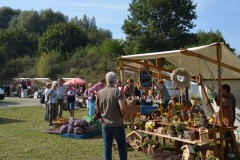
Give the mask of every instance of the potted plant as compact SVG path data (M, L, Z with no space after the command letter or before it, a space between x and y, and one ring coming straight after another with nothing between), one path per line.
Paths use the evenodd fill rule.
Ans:
M160 147L160 143L157 141L153 139L146 139L142 144L142 150L147 153L149 154L154 153L155 153L156 150Z
M161 132L161 134L166 135L167 133L167 125L166 127L162 127Z
M145 130L151 132L153 132L154 131L155 123L151 121L147 121L149 122L146 122L145 126Z
M136 116L133 123L134 129L139 129L144 130L145 128L146 121L140 114L136 114L138 115Z
M193 106L197 105L197 97L192 93L191 92L190 100Z
M184 130L185 128L183 124L180 124L175 128L177 135L180 139L184 137Z
M168 126L167 135L173 137L176 135L175 126L174 125L170 125Z
M197 96L196 99L198 105L202 104L201 103L201 97L199 96Z
M169 114L167 113L169 112L165 112L163 113L161 119L162 117L162 122L166 123L167 122L167 118Z
M172 118L173 122L176 123L178 121L179 117L178 115L174 115Z

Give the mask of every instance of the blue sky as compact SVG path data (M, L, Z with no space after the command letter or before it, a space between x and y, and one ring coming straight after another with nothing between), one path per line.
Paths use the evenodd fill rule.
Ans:
M35 10L39 11L43 9L51 8L55 11L59 11L66 15L70 18L76 16L80 18L85 14L89 17L95 16L98 27L111 30L113 34L113 38L124 38L125 36L121 29L124 19L126 19L129 14L128 10L129 4L132 0L0 0L0 6L8 6L14 9L29 10ZM229 43L231 47L235 48L237 53L240 54L240 15L240 0L194 0L192 1L198 4L197 9L197 14L198 18L194 21L197 26L191 32L196 32L200 29L206 32L211 30L216 31L217 29L222 33L225 40Z

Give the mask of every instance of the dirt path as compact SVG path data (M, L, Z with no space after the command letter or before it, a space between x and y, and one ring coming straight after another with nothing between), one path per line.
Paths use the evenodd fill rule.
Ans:
M5 99L4 100L0 100L0 108L12 107L16 107L31 106L41 106L40 102L39 104L39 99L31 98L26 98L10 97L5 97Z

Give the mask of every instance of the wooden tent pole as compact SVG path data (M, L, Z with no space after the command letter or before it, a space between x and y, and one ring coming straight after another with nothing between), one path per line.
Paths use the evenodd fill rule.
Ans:
M156 59L157 62L156 62L158 69L158 81L162 79L161 70L161 58ZM161 99L162 97L162 90L160 90L160 94L158 96L157 94L157 99Z
M161 79L161 58L157 58L156 61L157 66L158 70L158 79Z
M145 96L146 100L148 95L149 97L149 87L146 87L145 90L145 94L146 98ZM149 70L148 65L148 61L146 60L144 60L144 65L143 63L144 67L147 67L145 69L148 71Z
M120 79L122 83L123 81L123 70L121 68L120 73Z
M120 60L118 64L119 71L120 75L120 79L122 83L123 81L123 62Z
M222 58L221 47L218 43L216 50L217 48L217 57L218 73L218 80L219 96L219 108L220 106L219 115L221 129L223 127L222 120L223 120L222 113L222 101L221 86L222 85L221 82L222 84L221 79L221 60Z
M219 106L220 108L219 113L220 125L221 129L219 130L221 130L220 134L220 138L223 139L224 137L224 132L222 132L223 130L223 126L222 122L223 124L222 105L222 97L221 84L222 86L221 82L222 84L221 77L221 64L222 56L221 45L219 44L218 43L216 48L217 52L217 58L218 72L217 70L218 74L218 80L219 96ZM224 159L224 149L223 142L221 139L220 143L221 147L221 155L222 157L220 158Z

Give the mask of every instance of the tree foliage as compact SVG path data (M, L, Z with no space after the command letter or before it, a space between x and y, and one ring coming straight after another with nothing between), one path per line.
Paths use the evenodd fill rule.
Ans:
M57 74L59 74L64 71L62 68L61 63L62 59L60 54L56 51L52 51L48 53L44 52L41 55L37 63L37 73L39 77L45 77L56 78Z
M99 47L100 52L105 55L114 57L116 58L122 55L124 55L123 45L123 41L121 40L116 39L112 39L110 40L105 40Z
M133 0L130 6L129 10L130 14L124 22L122 27L123 31L127 34L127 41L128 45L134 44L132 45L138 48L136 52L157 51L174 49L178 49L187 43L186 39L190 38L188 36L190 30L195 26L193 20L197 17L195 12L196 6L191 0L170 0Z
M11 29L7 30L0 30L0 46L6 48L6 53L7 51L8 58L13 58L20 57L26 55L34 55L36 52L37 51L38 39L37 35L28 33L22 30L18 29Z
M218 30L215 31L215 32L211 30L209 32L205 32L201 30L199 30L196 35L197 39L197 43L199 43L196 45L206 45L216 42L224 42L229 49L233 52L235 52L235 48L231 48L229 44L227 43L223 37L222 33Z
M68 56L72 55L73 51L78 48L85 47L88 43L88 39L86 35L82 32L80 28L70 23L58 23L60 24L55 24L49 27L45 33L42 36L39 41L39 52L49 52L55 50L60 51L62 55L64 58L65 60Z
M88 36L89 42L92 45L96 45L101 44L104 40L113 38L112 37L112 34L110 30L106 30L101 28L99 28L96 26L96 22L95 17L90 18L85 15L83 15L82 19L80 19L76 16L70 20L70 23L74 23L73 24L80 27L84 33Z
M23 56L13 59L9 59L7 63L4 64L3 68L5 68L0 71L0 82L4 83L12 79L13 78L17 77L23 72L31 69L31 67L33 67L35 63L34 59L29 56Z
M1 7L0 10L0 28L7 29L9 27L9 23L13 17L18 15L20 12L20 10L13 10L12 8L8 7Z
M47 30L48 26L49 26L56 23L66 23L68 19L69 18L62 13L60 12L54 12L52 9L48 8L50 9L42 10L40 11L39 15L41 27L40 26L40 31L41 35L43 33Z
M20 13L17 18L17 21L14 22L17 24L12 24L13 26L23 30L25 30L30 33L39 33L40 31L40 21L39 16L37 11L29 10L31 11L24 11L20 12Z
M218 30L215 32L211 30L209 32L205 32L201 30L199 30L196 35L197 36L198 44L199 45L205 45L210 44L216 42L225 42L224 37L223 39L222 33Z

